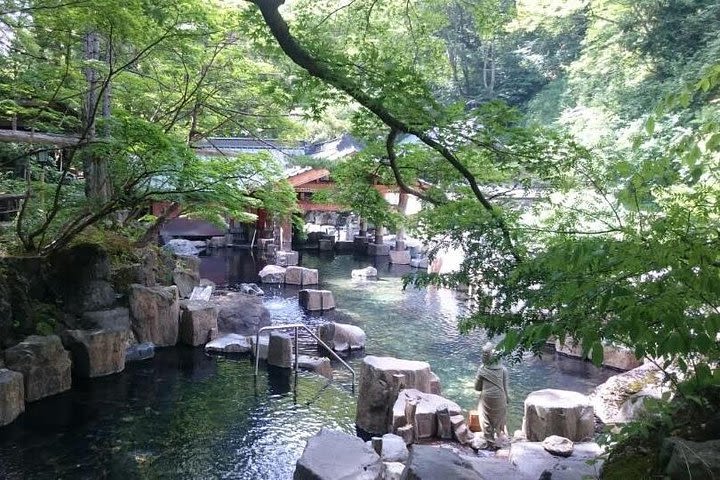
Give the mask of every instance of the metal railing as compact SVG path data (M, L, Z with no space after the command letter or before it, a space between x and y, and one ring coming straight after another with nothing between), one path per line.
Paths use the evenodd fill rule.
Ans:
M299 359L298 346L298 330L301 328L305 330L337 360L345 367L349 370L352 375L352 390L355 391L355 384L356 374L353 368L348 364L332 349L324 342L309 328L304 324L297 323L293 324L272 325L260 328L256 334L255 345L254 344L255 364L255 370L254 375L257 377L259 369L260 351L260 347L259 340L261 332L275 330L294 329L294 347L295 363L294 367L296 372L298 371L298 363Z

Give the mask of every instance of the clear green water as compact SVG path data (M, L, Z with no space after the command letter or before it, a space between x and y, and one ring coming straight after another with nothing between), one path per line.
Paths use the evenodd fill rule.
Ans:
M355 396L347 386L349 378L337 371L341 381L329 384L317 376L262 369L255 381L251 359L207 357L201 349L172 348L159 351L155 359L130 366L121 374L78 384L69 392L28 405L26 413L10 426L0 430L0 479L90 478L145 479L165 478L254 479L280 480L292 478L295 462L301 453L306 440L324 426L354 433ZM302 321L312 325L332 319L362 326L369 338L365 353L428 361L441 379L444 395L466 408L473 408L477 398L471 387L485 338L480 332L467 336L458 335L455 324L464 307L453 292L445 290L402 290L400 277L406 270L384 264L378 265L381 277L378 281L358 282L350 279L350 270L370 265L369 259L355 259L349 256L325 257L304 254L302 264L320 269L322 287L332 289L339 309L323 316L305 314L297 305L295 287L266 287L266 302L275 323ZM562 388L586 392L612 374L585 363L548 355L509 367L512 398L509 421L511 430L520 426L523 400L530 391L543 388ZM239 253L204 259L203 274L219 283L249 281L262 263ZM353 354L349 361L358 370L362 358Z

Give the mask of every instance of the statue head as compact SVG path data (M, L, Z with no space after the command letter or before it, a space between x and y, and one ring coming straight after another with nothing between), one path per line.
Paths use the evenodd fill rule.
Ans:
M494 346L492 342L487 342L482 349L482 358L483 364L487 365L491 365L496 363Z

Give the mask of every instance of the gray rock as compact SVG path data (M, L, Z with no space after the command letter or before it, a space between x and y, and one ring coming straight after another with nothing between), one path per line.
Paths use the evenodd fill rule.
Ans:
M298 296L299 302L301 307L309 311L327 311L335 308L335 301L332 292L328 290L304 289L299 292Z
M244 335L254 335L260 328L271 325L270 313L263 304L261 298L253 295L248 295L237 292L228 292L221 295L215 295L210 301L219 309L218 322L218 328L221 333L236 333Z
M588 397L577 392L551 389L546 389L533 392L525 399L524 406L523 431L527 439L531 441L541 441L552 434L568 438L573 441L582 441L593 437L594 431L594 413L592 403Z
M30 402L68 390L71 386L71 362L69 353L65 350L59 337L55 335L49 336L29 336L22 342L4 351L6 368L22 373L24 382L25 400Z
M645 390L646 392L655 391L660 395L669 390L663 386L664 375L654 364L648 363L632 370L610 377L602 384L596 387L589 396L593 405L595 415L604 423L620 423L634 419L634 404L627 405L624 412L622 407L633 395ZM645 402L638 397L637 401ZM642 410L641 406L638 411Z
M286 269L285 276L285 283L289 285L297 285L301 286L318 284L319 273L317 269L311 269L303 267L291 266Z
M603 358L602 365L619 370L627 371L638 367L643 364L642 360L638 359L632 350L624 346L605 344L603 347ZM556 339L555 344L555 348L558 353L562 355L574 358L591 358L592 350L583 355L582 346L576 339L568 338L563 341Z
M365 348L366 338L366 334L361 328L353 325L332 322L318 326L318 335L322 341L334 350L339 351L356 350Z
M68 330L62 333L62 341L66 349L70 351L72 359L72 368L76 376L84 378L91 378L109 375L120 372L124 370L126 353L126 330Z
M655 400L661 399L664 389L656 386L647 386L640 391L629 396L622 404L620 408L618 420L623 423L639 419L647 413L646 401L650 399Z
M240 286L240 292L247 295L264 296L265 292L254 283L241 283Z
M362 269L356 269L351 271L351 279L362 279L377 278L378 274L377 269L371 266L369 266Z
M552 480L598 479L601 471L602 461L599 457L602 451L596 443L575 443L572 456L565 458L559 457L546 452L541 442L516 442L511 445L509 459L510 463L525 477L537 479L543 471L550 472Z
M180 298L189 298L192 294L195 288L200 285L200 274L189 269L177 268L173 272L173 282L178 288Z
M666 462L665 473L671 480L714 480L720 478L720 439L701 442L688 441L677 437L672 437L664 439L661 455L661 461Z
M62 298L65 310L79 314L86 311L102 310L113 306L116 300L116 293L112 285L112 280L109 255L100 247L93 244L80 244L51 256L48 260L51 266L50 284L52 289Z
M437 424L437 436L442 439L452 439L453 435L453 430L452 425L450 419L450 413L447 407L445 406L441 408L438 408L436 412Z
M320 357L304 355L298 355L298 368L302 370L313 372L323 376L329 379L333 379L333 371L330 360L326 357Z
M267 361L268 365L283 368L291 368L293 365L293 352L292 339L289 335L277 332L271 332L269 336L269 340Z
M213 353L247 353L251 351L252 347L251 343L246 336L235 334L226 334L211 341L205 345L205 351Z
M90 330L97 330L118 331L123 332L124 348L126 349L132 345L137 343L135 336L131 329L130 310L124 307L119 307L114 309L88 312L83 312L83 324Z
M413 388L423 392L430 392L431 369L427 362L405 360L389 357L366 356L363 361L359 377L359 384L356 419L357 426L372 434L383 434L389 432L393 421L393 407L400 391L405 388Z
M408 449L402 437L389 433L382 436L382 444L381 457L384 462L405 462L408 458L409 454Z
M217 329L218 308L209 302L193 301L182 301L180 304L181 310L179 328L179 336L182 343L192 346L197 346L205 344L209 340L211 329Z
M437 395L441 395L441 383L439 377L434 373L432 373L431 380L431 389L430 393L436 394Z
M568 457L572 455L574 447L574 443L567 438L555 435L551 435L543 440L542 445L545 450L551 454L563 457Z
M276 261L277 265L285 267L298 265L299 259L299 253L296 251L280 251L276 253Z
M172 253L177 255L188 256L197 256L201 250L196 247L194 242L184 239L174 239L167 242L163 247L166 250Z
M126 349L126 356L125 363L141 361L153 358L154 354L155 347L152 342L145 342L137 344L131 346Z
M266 265L258 274L262 283L271 284L281 284L285 283L285 276L286 268L274 265Z
M10 424L25 410L25 396L23 380L23 376L21 373L6 369L0 367L0 426L4 426Z
M400 480L403 472L405 468L405 464L398 462L384 462L384 467L383 480Z
M437 480L442 479L465 480L478 480L483 478L479 474L475 469L473 463L465 459L456 453L448 449L424 445L414 445L405 469L401 477L402 480Z
M139 342L151 342L159 347L177 345L179 329L179 301L177 287L148 287L133 283L130 298L130 308L132 315L132 325Z
M392 426L394 430L408 423L406 418L405 407L407 402L415 402L416 406L415 408L414 423L416 439L430 438L435 437L438 433L438 426L437 411L443 409L447 409L448 416L447 421L450 422L450 417L461 415L462 411L461 407L454 402L434 394L422 392L416 389L407 389L400 391L393 406Z
M380 456L364 443L360 438L323 428L319 433L309 439L301 457L297 462L293 480L381 480L384 468Z

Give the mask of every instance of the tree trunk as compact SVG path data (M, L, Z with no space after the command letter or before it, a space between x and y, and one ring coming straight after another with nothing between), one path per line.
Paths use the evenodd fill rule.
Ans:
M83 168L85 180L85 194L88 199L96 200L105 203L110 197L110 185L106 159L101 158L89 148L85 151L83 157ZM96 137L96 118L99 98L99 77L97 72L91 65L84 69L85 78L87 83L87 91L84 99L82 124L85 132L85 137L88 142L93 142ZM90 32L85 35L84 50L84 60L99 60L100 54L100 39L98 33ZM107 111L109 116L109 92L107 98ZM104 89L103 96L107 95ZM106 106L102 105L104 111Z

